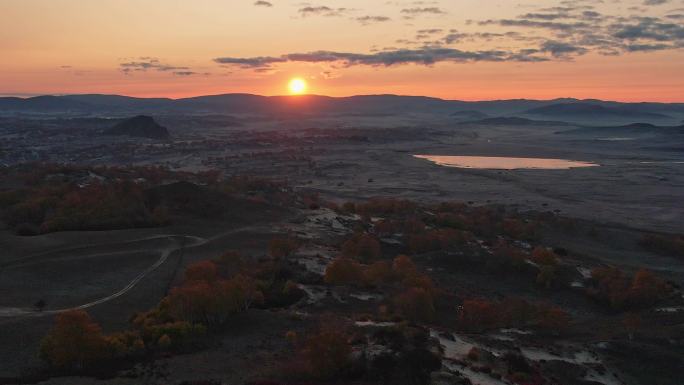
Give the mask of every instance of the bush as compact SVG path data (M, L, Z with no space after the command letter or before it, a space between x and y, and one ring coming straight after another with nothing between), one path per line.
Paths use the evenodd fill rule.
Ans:
M186 321L190 323L198 323L210 326L223 324L231 316L248 310L252 303L263 300L263 294L257 290L252 279L239 275L231 279L213 282L199 281L188 281L182 285L173 289L167 299L170 313L174 319Z
M409 236L408 243L409 249L415 253L423 253L433 251L450 250L458 246L462 246L473 240L472 234L467 232L453 229L438 229L428 231L422 234L413 234Z
M346 368L350 365L352 348L349 340L349 336L342 330L338 330L331 328L325 328L318 332L308 337L301 353L308 363L310 367L312 375L318 378L328 379L336 377Z
M434 319L435 315L435 308L433 296L426 289L413 287L408 289L394 298L394 304L398 313L409 320L414 321L424 321L428 322Z
M40 355L53 369L76 372L94 369L97 365L110 358L110 351L106 340L102 333L100 326L84 310L73 310L58 314L55 318L55 325L41 343L40 350Z
M632 308L652 306L668 296L672 291L672 287L653 273L644 269L640 270L631 278L618 269L613 267L606 268L597 268L592 271L591 285L587 290L587 294L597 300L607 304L615 310L622 310Z
M387 261L379 261L374 263L366 268L364 274L364 278L367 284L372 285L380 285L387 284L393 281L395 277L392 266L392 264Z
M186 268L185 275L185 281L187 282L200 281L210 283L212 283L216 281L218 277L218 270L216 265L214 262L206 260L207 261L201 261L190 265Z
M557 307L547 307L549 308L539 310L541 314L538 317L538 326L544 330L551 333L556 334L566 331L569 327L571 319L568 313Z
M326 283L336 285L362 285L364 282L364 273L363 268L359 263L352 259L343 257L338 257L329 264L326 269L324 278Z
M484 330L499 326L499 315L497 310L495 304L489 301L485 300L470 299L463 302L461 311L459 315L459 326L467 330Z
M351 258L357 258L363 262L369 262L381 257L381 246L377 239L367 233L355 234L350 240L349 238L342 246L342 255Z
M544 247L539 246L534 248L531 255L531 260L539 265L546 266L554 266L558 264L558 257L553 251L549 249Z

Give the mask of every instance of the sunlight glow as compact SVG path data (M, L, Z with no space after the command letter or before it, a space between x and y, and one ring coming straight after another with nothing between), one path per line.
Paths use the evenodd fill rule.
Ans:
M300 95L305 93L307 89L307 85L306 81L301 78L294 78L292 79L291 79L288 86L289 90L292 95Z

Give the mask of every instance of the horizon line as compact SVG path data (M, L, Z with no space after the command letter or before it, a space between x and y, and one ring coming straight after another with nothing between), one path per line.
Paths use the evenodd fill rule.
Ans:
M379 93L357 94L342 96L334 96L318 94L291 95L283 94L265 95L253 93L239 92L230 92L214 94L201 94L190 96L180 97L156 96L134 96L122 94L110 93L22 93L0 92L0 98L17 98L25 100L40 97L46 97L50 96L57 97L80 96L115 96L136 99L165 99L174 101L188 99L204 97L237 95L252 96L268 98L280 98L287 97L291 98L316 97L335 99L341 99L357 97L387 96L398 97L408 97L432 99L450 102L467 102L471 103L486 102L509 101L540 101L544 102L560 100L593 101L624 103L629 103L684 104L684 99L680 101L660 101L646 100L634 101L611 99L589 98L580 98L568 96L545 99L523 98L525 97L505 99L500 98L471 100L467 99L447 99L434 96L425 95L405 94Z

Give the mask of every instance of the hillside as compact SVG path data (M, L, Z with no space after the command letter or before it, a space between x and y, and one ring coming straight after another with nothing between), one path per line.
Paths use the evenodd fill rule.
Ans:
M158 124L152 117L140 115L126 120L104 131L104 135L137 137L155 139L166 139L170 137L168 130L164 127Z

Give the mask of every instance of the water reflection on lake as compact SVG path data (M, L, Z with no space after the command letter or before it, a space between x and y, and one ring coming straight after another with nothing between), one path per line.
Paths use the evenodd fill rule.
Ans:
M526 169L565 169L600 166L596 163L559 159L537 158L503 157L477 156L452 156L430 155L414 155L414 157L428 160L438 165L449 167L480 169L501 169L505 170Z

